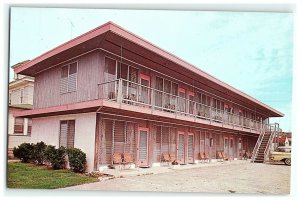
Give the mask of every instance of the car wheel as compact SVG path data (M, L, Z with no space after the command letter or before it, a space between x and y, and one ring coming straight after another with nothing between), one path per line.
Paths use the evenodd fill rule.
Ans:
M290 166L291 164L291 159L285 159L284 162L286 165Z

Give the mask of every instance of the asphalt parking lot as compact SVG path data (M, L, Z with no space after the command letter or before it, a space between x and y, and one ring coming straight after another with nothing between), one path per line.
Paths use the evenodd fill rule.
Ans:
M282 164L270 164L252 163L245 161L246 162L231 163L227 163L209 166L209 163L204 167L198 167L190 169L173 169L170 171L162 173L124 177L116 178L94 183L75 186L67 188L62 188L65 190L89 190L112 191L142 191L165 192L176 192L227 193L266 194L289 194L290 190L290 166L286 166Z

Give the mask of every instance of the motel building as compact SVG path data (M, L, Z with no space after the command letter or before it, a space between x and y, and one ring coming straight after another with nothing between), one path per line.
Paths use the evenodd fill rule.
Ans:
M34 77L33 109L14 113L16 117L32 118L31 143L43 141L49 145L81 148L87 155L87 163L88 171L101 170L121 162L129 164L133 167L150 167L161 166L166 162L172 162L176 164L185 164L200 163L203 159L213 162L219 159L223 159L222 154L230 160L243 159L245 152L259 154L265 149L259 150L267 130L274 130L269 123L269 117L283 117L282 113L206 73L176 56L111 22L108 22L43 54L24 64L14 68L16 73Z

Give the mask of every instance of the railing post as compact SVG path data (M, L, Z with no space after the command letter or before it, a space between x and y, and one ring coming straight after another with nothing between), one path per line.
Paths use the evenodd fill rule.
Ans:
M152 112L153 112L155 104L155 93L153 88L151 88L151 96L150 94L151 98L150 100L151 104Z
M192 107L194 107L192 113L193 111L193 114L195 118L195 120L197 115L195 114L197 113L196 110L196 102L193 102L194 106Z
M212 107L210 105L209 110L210 125L212 122Z
M178 96L175 96L175 115L177 118L178 106Z
M222 126L224 126L224 117L225 111L224 110L220 111L222 112Z
M121 103L122 101L122 79L119 79L118 82L119 85L118 86L117 101L117 102Z

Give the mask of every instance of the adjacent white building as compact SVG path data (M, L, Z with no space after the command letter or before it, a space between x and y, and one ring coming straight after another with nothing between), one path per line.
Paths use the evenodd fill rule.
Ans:
M9 84L9 110L8 123L9 121L8 130L8 157L13 158L12 149L24 142L30 142L30 138L31 132L32 122L30 118L16 117L16 119L13 115L16 111L32 109L33 101L34 82L34 78L29 76L25 76L20 74L14 73L14 79ZM23 64L28 61L24 61L13 66L14 68Z

